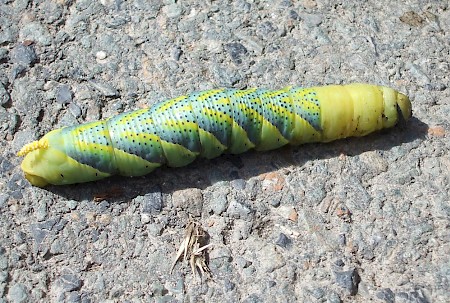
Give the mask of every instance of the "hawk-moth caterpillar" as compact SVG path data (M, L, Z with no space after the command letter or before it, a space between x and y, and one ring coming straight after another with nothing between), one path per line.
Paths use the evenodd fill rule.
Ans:
M287 144L297 145L310 142L325 142L351 136L363 136L380 129L393 127L397 122L411 118L411 103L407 96L387 87L364 84L351 84L307 88L287 87L280 90L250 89L245 90L229 89L220 89L198 92L161 102L149 108L123 113L105 120L53 130L37 141L25 145L17 154L25 157L21 165L26 177L33 185L45 187L48 183L58 185L93 181L117 174L128 176L139 176L147 174L162 165L177 167L187 165L197 157L214 158L225 152L237 154L253 148L261 151L275 149Z

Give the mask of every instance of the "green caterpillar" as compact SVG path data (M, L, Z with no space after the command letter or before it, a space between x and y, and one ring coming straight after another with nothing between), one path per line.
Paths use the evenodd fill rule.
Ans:
M363 84L316 87L309 88L289 87L279 90L249 89L245 90L221 89L199 92L165 101L150 108L124 113L105 120L53 130L37 141L25 145L17 154L24 157L21 167L31 184L42 187L48 184L60 185L93 181L117 174L125 176L142 176L162 165L177 167L189 164L197 157L214 158L225 152L238 154L253 148L262 151L275 149L287 144L296 145L309 142L325 142L351 136L363 136L377 130L394 126L397 122L411 118L411 104L407 96L387 87Z

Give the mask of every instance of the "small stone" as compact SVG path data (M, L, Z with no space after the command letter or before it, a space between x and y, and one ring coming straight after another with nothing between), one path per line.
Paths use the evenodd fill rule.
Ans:
M294 10L290 10L289 13L289 17L294 20L298 20L299 18L299 17L298 13Z
M1 193L0 194L0 210L5 206L7 205L7 200L8 202L9 196L7 194Z
M231 253L229 249L225 247L217 246L212 246L211 250L209 252L209 256L211 260L216 260L220 259L224 260L228 262L231 258Z
M402 292L397 293L394 302L402 302L421 303L428 303L430 302L425 296L422 290L419 289L408 293Z
M79 118L82 114L82 111L80 107L75 103L71 102L68 107L68 108L70 112L75 118Z
M52 44L52 37L47 28L40 23L38 22L29 22L22 27L20 31L20 35L19 36L21 41L27 40L36 41L36 42L45 46L48 46Z
M102 60L106 59L107 55L105 51L98 51L96 54L96 59L98 60Z
M345 246L347 242L346 235L347 234L341 233L340 233L337 240L339 245L341 246Z
M12 170L15 168L13 164L5 158L0 156L0 171L2 171L4 173ZM2 110L0 110L0 117L1 117L4 115L4 111ZM12 119L13 119L14 115L7 115L7 118ZM0 118L0 123L3 122L1 118ZM0 199L0 203L2 201L1 197ZM19 180L20 178L19 179L15 179L15 181Z
M74 292L69 292L66 296L66 300L64 301L71 303L80 303L81 301L81 297L79 292L77 291L72 291Z
M282 205L276 209L276 213L283 218L288 219L289 219L293 211L295 211L296 212L294 208L291 206L286 205Z
M0 156L0 171L2 171L4 173L12 170L15 168L13 164L5 158ZM15 119L13 118L14 116L12 115L6 115L6 117L10 119ZM2 110L0 110L0 117L3 117L4 113L4 111ZM0 194L0 196L0 206L2 199ZM0 123L3 122L1 118L0 119ZM16 181L20 179L21 178L13 180Z
M144 196L140 196L135 198L136 202L140 203L141 207L141 213L153 214L157 214L161 211L163 202L162 199L162 195L160 191L156 189L155 188L155 192L149 193Z
M100 94L107 97L115 97L119 96L119 92L114 88L113 88L111 84L103 82L96 80L90 80L89 83L92 87L98 91L99 91Z
M229 43L224 45L225 50L226 50L231 57L232 61L236 64L241 64L242 62L242 56L244 56L248 52L246 48L240 43Z
M235 289L235 283L231 282L229 279L225 279L224 284L225 291L231 291Z
M264 37L266 37L269 33L277 31L276 30L276 29L272 23L268 21L266 21L258 25L256 30L258 35L260 35Z
M107 212L110 206L110 203L108 201L104 200L98 202L100 203L97 206L97 213L103 213Z
M54 255L63 253L64 251L64 247L62 242L58 239L57 239L51 244L50 249L50 253Z
M99 222L104 225L109 225L111 223L112 219L111 215L107 214L103 214L98 218L98 222Z
M26 234L24 232L20 231L19 231L14 233L13 239L16 244L22 244L26 242L28 238Z
M161 224L153 223L148 225L147 228L148 231L151 236L156 236L154 237L160 236L163 230L163 226Z
M220 215L227 209L228 205L227 194L228 196L228 189L222 189L217 191L213 192L212 197L210 200L209 208L214 212L214 214Z
M186 210L193 216L197 217L201 215L203 204L203 196L201 190L197 188L187 189L183 190L175 191L172 196L172 202L174 207Z
M376 297L382 300L387 303L394 303L395 301L395 296L392 290L388 288L384 288L386 289L383 289L378 292L377 291Z
M334 292L331 292L328 296L328 301L326 302L331 303L342 303L342 301L338 294Z
M26 302L28 301L28 290L25 285L19 283L11 286L8 291L7 297L10 301L11 302L17 303Z
M246 268L251 265L251 262L241 256L236 256L236 258L234 260L238 268Z
M158 296L162 296L167 293L168 293L168 291L165 287L165 286L160 283L159 281L154 281L152 285L150 285L149 289L153 294Z
M231 199L231 200L227 209L227 212L230 217L238 219L244 219L249 218L249 217L252 213L252 211L248 206L238 202L236 199Z
M60 127L73 126L79 124L79 123L76 119L73 114L69 112L65 112L58 122L57 126Z
M47 205L45 199L44 201L40 201L42 202L38 204L35 214L37 222L38 221L44 221L47 217L48 214L47 209Z
M246 185L246 181L242 179L237 179L232 181L231 180L230 184L234 189L239 190L244 190Z
M303 0L303 5L305 8L312 9L316 7L317 5L316 0Z
M212 73L213 79L218 82L216 84L219 86L230 87L242 80L243 76L230 68L225 67L218 64L213 64L210 69ZM213 183L214 183L218 181L219 180L215 180L216 176L210 178Z
M184 293L185 285L185 279L181 277L179 277L176 282L172 287L167 287L167 288L171 294L180 295Z
M261 180L260 182L259 178L250 178L252 179L248 180L246 187L246 192L247 192L250 199L252 200L256 199L256 198L261 191Z
M19 77L21 75L25 73L26 69L26 67L22 65L16 65L18 66L14 66L11 71L11 79L15 79Z
M316 27L320 25L323 21L323 19L321 15L315 14L301 14L300 17L308 26L312 27Z
M62 218L58 218L58 219L57 223L53 226L52 230L56 232L57 233L64 229L64 228L68 221L66 219Z
M406 63L406 68L410 71L411 75L422 85L425 85L430 83L430 79L428 75L416 64L412 63L408 63L407 65Z
M45 1L40 5L41 11L42 11L44 16L43 21L44 22L48 24L50 24L60 20L64 10L63 5L60 4L55 1Z
M85 212L85 217L88 224L90 225L94 223L95 221L95 217L96 219L95 213L91 212L87 212L86 214Z
M338 259L334 261L333 264L335 266L341 268L345 265L344 261L342 259Z
M257 38L256 37L243 34L243 33L238 32L234 35L241 40L246 49L256 54L256 55L260 55L263 53L264 47L263 43Z
M122 15L115 15L113 16L108 16L105 21L106 25L108 28L117 29L130 22L131 21L131 17L130 16Z
M183 52L182 51L181 47L177 46L175 48L174 46L172 53L172 57L175 59L173 60L179 61L180 58Z
M0 255L0 270L6 270L8 267L8 258L5 254L1 254L3 255Z
M448 86L444 83L434 82L425 84L424 88L430 91L444 91Z
M261 270L266 273L270 273L279 268L280 268L286 264L286 262L283 257L283 255L279 253L276 249L274 245L269 244L269 245L264 246L263 248L259 250L259 259Z
M247 280L252 279L254 279L256 271L256 269L253 265L241 270L243 279Z
M278 172L273 172L265 174L264 174L260 177L263 181L262 182L262 190L265 191L274 192L281 191L284 187L286 183L285 178L283 175Z
M100 0L100 3L104 6L110 9L114 8L115 4L115 3L119 3L122 1L106 0Z
M117 298L121 297L124 293L124 289L120 286L113 286L112 291L111 289L110 296L113 298Z
M310 292L313 297L318 300L319 300L324 297L325 293L324 289L322 287L319 287L315 288Z
M298 214L296 210L293 207L290 213L288 218L290 221L297 222L298 218Z
M270 205L276 208L280 206L282 198L283 197L281 192L277 192L272 195L271 196L269 202Z
M49 232L46 230L40 228L38 224L31 224L30 227L30 231L32 236L34 240L38 245L42 243L47 236Z
M173 4L167 5L163 7L163 11L169 19L170 18L176 18L180 16L182 12L182 9L178 4L174 3Z
M262 298L255 294L251 294L251 295L246 298L246 299L241 302L245 303L256 303L263 302Z
M0 283L3 283L7 281L8 277L9 276L7 271L0 271ZM0 294L2 293L0 289Z
M218 54L223 52L223 43L217 40L208 40L208 42L206 46L209 52L216 54ZM239 38L238 36L237 38Z
M428 128L428 132L427 130L429 136L436 137L440 138L445 137L446 132L444 127L440 126L432 126ZM0 87L1 89L1 84Z
M415 12L413 11L409 11L405 13L400 17L399 18L402 22L414 27L416 27L421 26L424 22L425 20L419 15Z
M67 85L62 85L58 87L56 91L56 101L61 104L64 105L68 104L69 103L72 101L72 92L69 86Z
M275 244L283 248L290 248L292 245L292 240L285 235L286 234L281 233L280 234Z
M0 83L0 106L4 106L8 104L9 103L11 99L9 94L3 85L3 84Z
M11 52L11 61L16 64L26 67L31 66L38 61L34 48L32 45L28 46L25 46L25 45L21 43L16 46Z
M69 271L66 271L63 275L59 276L61 277L54 282L58 285L63 292L68 292L78 290L82 287L82 282L77 275Z
M351 269L353 270L338 272L334 272L336 279L336 283L347 291L349 295L353 296L357 294L358 290L358 286L360 282L360 277L356 269Z
M8 50L4 48L0 48L0 62L4 60L7 60L8 56Z
M90 233L91 241L94 242L98 241L99 239L100 234L98 230L91 230Z
M141 216L141 222L142 224L146 224L150 222L151 221L151 217L150 215L146 213L142 213Z

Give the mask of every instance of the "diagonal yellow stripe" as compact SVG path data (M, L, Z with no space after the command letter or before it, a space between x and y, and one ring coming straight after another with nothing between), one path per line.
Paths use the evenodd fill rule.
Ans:
M157 112L159 113L164 112L168 110L174 105L180 101L185 99L189 97L185 95L183 96L182 96L168 100L164 102L158 107Z

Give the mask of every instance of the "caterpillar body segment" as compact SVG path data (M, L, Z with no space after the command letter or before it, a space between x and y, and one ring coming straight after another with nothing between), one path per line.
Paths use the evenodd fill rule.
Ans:
M139 176L149 173L161 165L176 167L187 165L198 157L213 158L226 152L237 154L252 149L264 151L278 148L287 144L297 145L310 142L326 142L351 136L363 136L383 128L389 128L411 117L411 104L408 97L390 88L366 84L350 84L307 88L287 87L280 90L249 89L245 90L219 89L199 92L161 102L150 108L124 113L105 120L53 130L37 141L25 145L17 155L25 157L21 165L27 179L35 186L71 184L98 180L112 175Z

